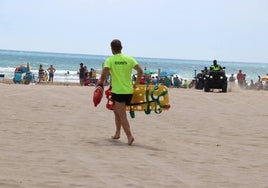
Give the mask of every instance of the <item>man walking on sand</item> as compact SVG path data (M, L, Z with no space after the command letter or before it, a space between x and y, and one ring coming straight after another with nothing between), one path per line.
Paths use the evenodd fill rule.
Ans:
M100 79L98 81L97 85L103 86L105 80L109 73L111 74L112 98L114 100L114 104L113 109L115 118L116 130L115 135L111 137L114 139L119 139L120 137L121 125L128 139L128 145L132 145L134 138L131 132L129 123L125 109L126 109L126 105L130 104L133 94L133 87L140 82L141 77L143 72L142 69L134 58L125 55L121 53L122 48L121 41L116 39L111 42L111 48L113 56L107 58L104 64L101 75ZM137 72L137 77L136 82L132 85L132 69L135 69Z

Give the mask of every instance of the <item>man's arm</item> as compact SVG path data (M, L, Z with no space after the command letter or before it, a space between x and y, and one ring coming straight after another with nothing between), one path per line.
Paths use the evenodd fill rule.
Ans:
M142 68L137 64L134 68L137 72L137 78L135 84L135 85L139 84L142 76L143 72Z
M101 77L99 79L97 84L100 85L104 85L104 83L106 79L107 75L108 77L109 72L109 68L105 67L102 69Z

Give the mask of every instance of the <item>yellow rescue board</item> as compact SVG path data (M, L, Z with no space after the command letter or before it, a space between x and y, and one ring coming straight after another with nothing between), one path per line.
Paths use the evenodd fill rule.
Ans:
M157 113L161 113L162 110L166 110L170 108L169 100L168 89L166 86L162 85L136 85L136 87L134 90L133 96L131 101L131 105L126 107L127 112L128 111L144 111L149 114L151 112L149 111L154 111Z

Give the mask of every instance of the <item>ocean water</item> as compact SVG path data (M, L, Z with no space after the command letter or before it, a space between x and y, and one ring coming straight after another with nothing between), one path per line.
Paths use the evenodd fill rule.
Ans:
M99 73L105 60L108 56L97 55L75 54L59 53L37 52L22 51L0 50L0 74L5 74L5 78L13 78L15 67L19 65L28 63L32 66L31 71L37 76L39 65L42 64L44 69L46 69L52 64L56 69L54 77L54 81L69 82L79 82L78 72L81 62L90 69L93 68ZM192 60L151 58L135 57L140 65L148 70L157 72L160 67L160 71L170 71L174 72L182 78L182 79L191 80L195 77L195 74L200 72L205 67L209 67L212 63L213 59L209 60ZM246 62L225 62L218 59L218 63L225 68L227 76L231 76L232 72L235 76L240 68L246 76L246 81L254 80L255 83L258 79L258 76L262 76L268 74L268 63ZM69 72L69 74L65 73Z

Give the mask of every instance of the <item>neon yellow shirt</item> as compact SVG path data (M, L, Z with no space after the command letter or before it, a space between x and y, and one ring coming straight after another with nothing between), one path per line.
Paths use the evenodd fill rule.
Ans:
M112 85L112 93L119 94L132 94L133 92L133 87L131 73L132 75L132 69L138 64L136 60L134 58L127 56L123 54L117 54L115 55L110 57L105 60L104 66L110 69Z

